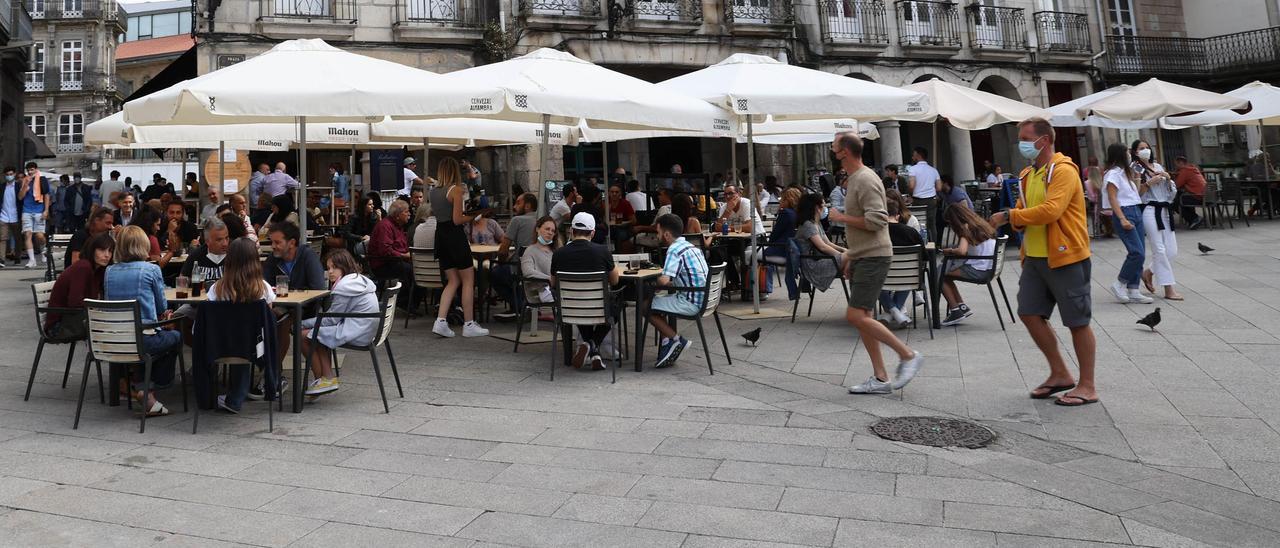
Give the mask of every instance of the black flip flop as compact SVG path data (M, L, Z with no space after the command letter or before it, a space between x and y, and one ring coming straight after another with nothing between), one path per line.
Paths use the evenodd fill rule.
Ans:
M1075 384L1055 386L1042 384L1034 389L1030 395L1030 399L1050 399L1055 394L1075 388ZM1039 394L1033 393L1037 390L1041 390L1042 389L1049 389L1049 391Z
M1097 403L1100 400L1097 398L1089 399L1078 396L1063 395L1062 397L1055 399L1054 404L1062 406L1080 406ZM1078 403L1065 402L1064 398L1070 398L1078 402Z

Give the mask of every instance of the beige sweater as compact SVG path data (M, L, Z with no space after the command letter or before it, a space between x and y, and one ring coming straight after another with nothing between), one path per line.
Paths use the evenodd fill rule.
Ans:
M873 170L864 165L849 176L845 207L845 215L865 218L866 229L858 228L846 222L846 256L852 259L867 257L888 257L893 255L892 245L887 227L886 197L884 187L880 179Z

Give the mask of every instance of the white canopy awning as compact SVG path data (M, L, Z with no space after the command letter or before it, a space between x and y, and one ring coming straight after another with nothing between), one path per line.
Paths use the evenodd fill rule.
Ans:
M537 123L544 122L543 115L550 115L550 123L576 126L583 119L589 127L601 129L667 129L701 131L723 136L729 136L735 127L729 113L690 96L678 94L639 79L601 67L565 52L544 48L517 58L440 75L445 86L456 85L465 88L500 89L500 99L491 103L475 104L467 116L488 116L497 119Z
M1228 124L1235 125L1255 125L1259 124L1271 126L1280 125L1280 89L1266 83L1256 81L1226 93L1225 95L1250 101L1252 108L1249 112L1241 114L1231 110L1213 110L1191 115L1170 117L1166 121L1172 124L1188 126L1207 126Z
M134 124L205 124L294 122L297 116L307 116L310 122L373 122L385 116L470 114L474 105L501 101L502 93L494 87L482 88L455 81L445 86L437 74L393 62L344 51L317 39L283 41L267 52L231 66L202 75L124 104L125 121Z
M509 144L536 144L542 142L543 125L539 123L519 122L478 118L447 118L427 120L388 120L372 124L372 132L375 138L390 140L415 140L429 139L431 143L464 137L470 146L491 146ZM569 125L552 124L549 129L548 145L572 145L577 143L577 129Z
M826 133L780 133L755 136L754 142L760 144L783 145L817 144L833 142L837 132L828 132ZM857 125L858 136L865 140L875 140L880 137L878 130L874 124L864 122ZM745 142L745 138L739 138L738 142ZM843 129L839 131L849 131Z
M263 150L289 150L300 143L297 123L220 124L210 126L176 125L135 126L124 121L124 112L119 112L88 125L85 129L85 143L113 148L162 148L217 149L221 145L228 149ZM395 138L373 135L370 123L306 123L308 146L320 148L348 147L355 146L362 149L412 147L422 146L421 138ZM470 144L471 139L462 132L456 130L450 137L434 140L431 145L445 149L454 150Z
M847 131L862 130L857 120L850 118L840 118L778 121L766 116L766 121L753 124L752 132L756 141L765 144L802 144L806 142L796 143L766 142L760 138L764 136L831 134ZM580 126L576 129L584 142L613 142L634 139L672 137L716 137L716 135L702 132L673 131L669 130L603 130ZM739 128L744 130L737 135L738 142L746 142L745 129ZM805 141L819 144L824 141ZM872 126L864 123L863 126Z
M1048 119L1050 115L1049 110L969 87L949 83L939 79L932 79L905 86L905 89L920 92L928 95L933 106L931 114L944 118L953 127L966 130L982 130L1001 123L1017 122L1036 117Z
M748 54L734 54L715 65L659 83L660 87L724 107L739 115L761 115L752 121L763 122L763 115L771 115L777 120L813 119L849 117L861 120L916 119L928 112L930 105L928 97L920 93L817 70L785 64L770 57Z
M1250 100L1211 92L1153 79L1075 109L1075 117L1084 120L1092 115L1116 121L1154 121L1164 117L1196 113L1204 111L1228 109L1243 113L1250 109Z
M1075 116L1078 109L1085 108L1101 100L1106 99L1118 93L1130 89L1130 85L1118 85L1069 101L1048 108L1052 116L1049 120L1054 127L1096 127L1116 129L1148 129L1157 127L1157 120L1117 121L1092 114L1083 120Z

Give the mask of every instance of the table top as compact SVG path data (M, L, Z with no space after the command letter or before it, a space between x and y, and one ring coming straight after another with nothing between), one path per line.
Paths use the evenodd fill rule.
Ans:
M652 268L650 269L642 269L634 274L628 274L624 273L619 276L622 279L641 280L658 277L662 274L662 268Z
M331 292L328 290L291 290L288 296L281 297L277 297L273 304L278 305L304 305L318 299L328 296ZM176 294L177 292L176 288L165 288L165 299L171 303L182 304L192 304L207 301L207 288L198 296L179 299Z
M470 248L473 255L485 255L498 253L500 246L495 244L471 244Z
M744 232L732 231L726 234L719 232L704 233L704 237L717 238L728 238L747 239L751 238L752 234Z

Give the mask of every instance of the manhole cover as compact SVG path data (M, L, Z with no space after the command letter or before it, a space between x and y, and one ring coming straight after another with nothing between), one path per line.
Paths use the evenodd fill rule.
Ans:
M891 440L914 444L938 447L963 447L972 449L986 446L994 440L994 432L975 423L939 417L916 416L914 417L900 417L884 419L871 425L871 430L880 437Z

